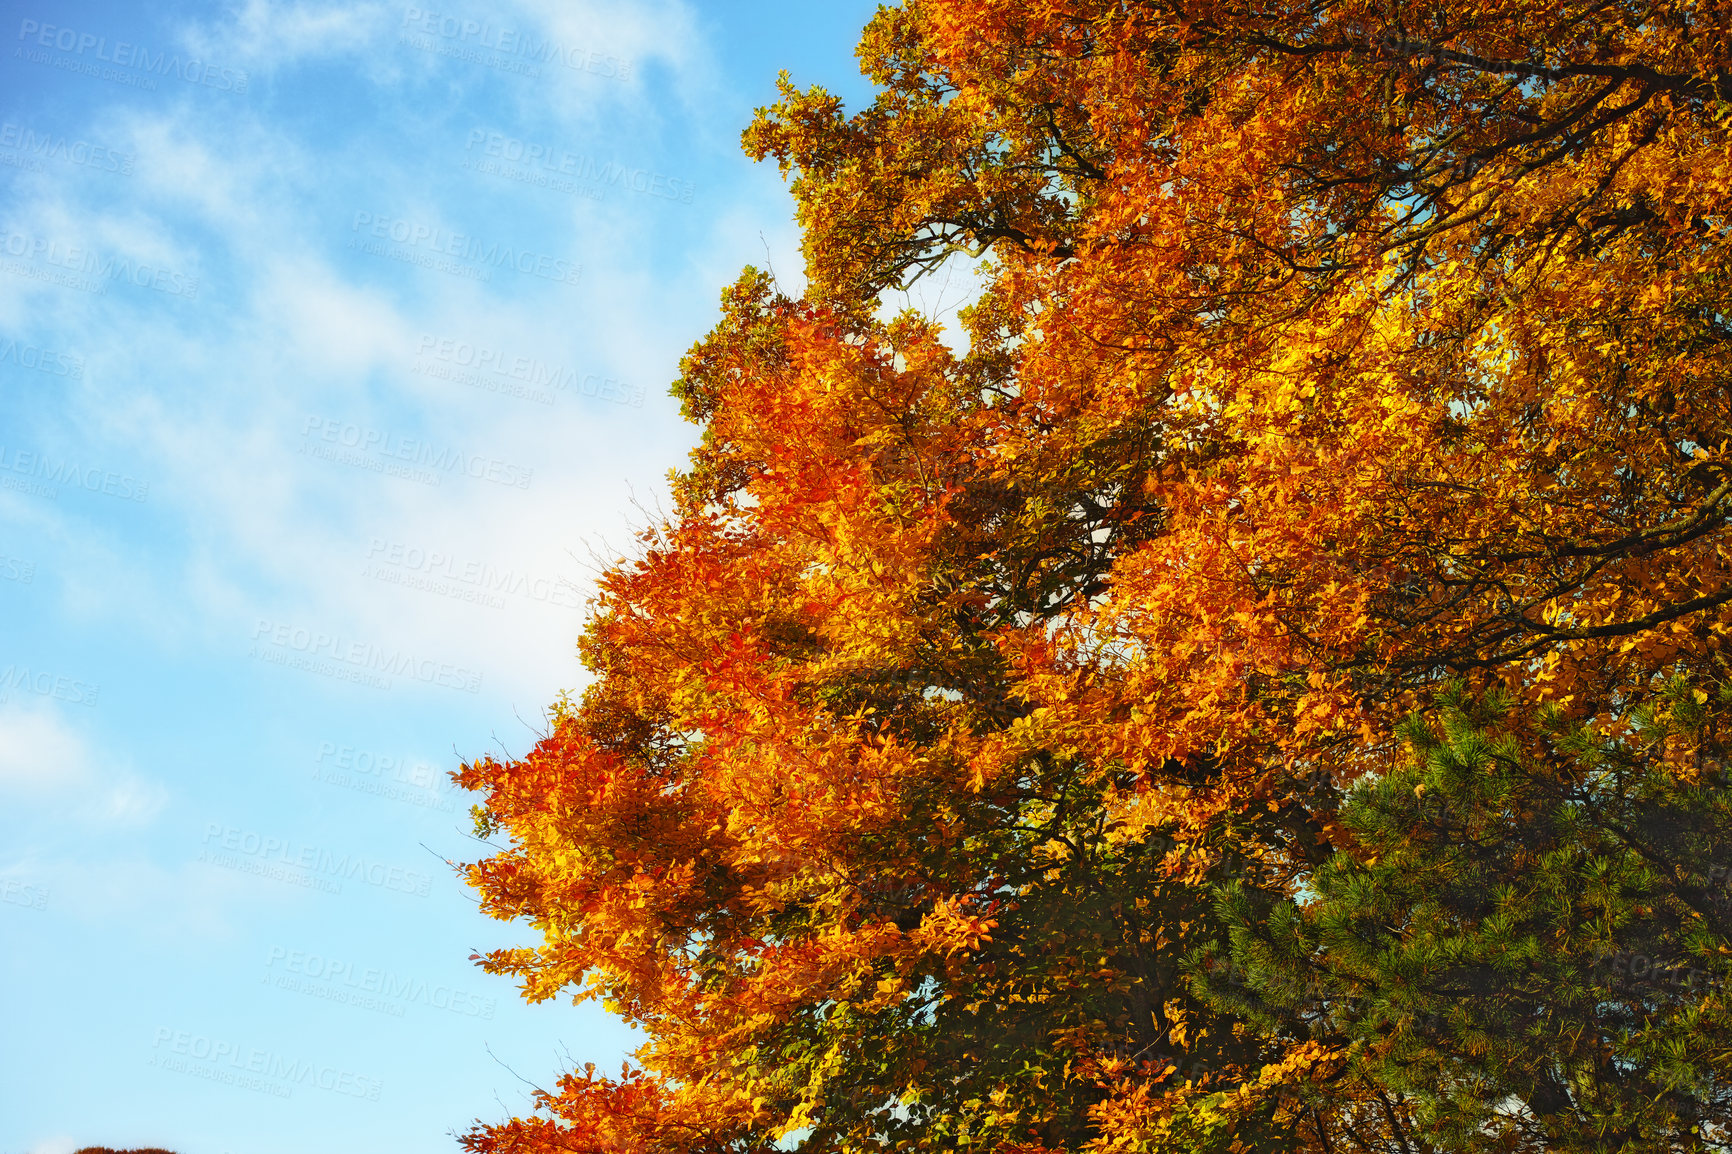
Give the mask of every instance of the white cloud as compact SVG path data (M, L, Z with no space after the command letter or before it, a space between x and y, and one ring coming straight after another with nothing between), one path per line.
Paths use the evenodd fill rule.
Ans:
M258 248L281 240L271 228L275 215L271 209L287 192L306 185L316 167L301 147L281 134L270 132L246 116L197 116L183 110L171 115L132 113L115 120L115 133L123 135L136 159L134 179L143 196L155 202L155 209L183 205L196 211L205 223L222 229L226 235Z
M435 275L401 278L401 266L343 259L356 207L507 240L521 189L478 183L457 168L472 121L436 131L405 127L396 167L299 139L246 104L129 111L110 122L139 158L130 196L104 202L68 183L14 209L26 218L203 275L200 298L188 302L115 289L86 318L57 316L67 294L28 289L31 322L60 322L90 349L75 418L85 437L152 483L146 514L180 530L179 550L130 549L122 528L64 524L63 608L90 625L105 617L170 649L241 653L262 616L485 670L487 690L533 704L580 675L572 655L580 615L523 596L491 609L361 573L372 540L391 540L547 580L588 581L585 544L627 537L631 487L650 506L694 436L662 394L686 345L701 333L720 287L737 275L741 244L756 263L765 227L783 283L799 280L796 239L773 173L752 182L742 204L711 206L715 223L692 239L684 259L656 268L655 213L672 207L628 192L541 209L551 222L540 250L582 261L583 284L537 292ZM574 147L610 154L648 136L713 74L692 8L676 0L633 6L522 0L495 21L634 62L631 82L557 67L503 91L536 105L532 126L561 121ZM246 1L234 17L185 34L214 61L233 54L260 67L348 51L391 32L403 9ZM563 397L550 408L414 373L422 333L499 346L546 363L620 378L649 392L643 409ZM451 475L428 487L301 455L302 431L313 414L535 468L533 483L522 491ZM642 64L666 64L678 95L644 99ZM698 291L699 312L667 306L669 273ZM470 61L428 57L455 81L487 72ZM141 806L117 793L103 812L134 813ZM421 60L392 41L380 59Z
M68 806L71 817L101 825L141 825L149 823L162 809L168 797L162 785L142 778L128 766L98 753L80 730L68 722L52 701L28 702L14 700L0 705L0 796L8 794L39 809L50 805Z
M732 103L722 98L722 85L713 54L700 29L694 7L679 0L652 0L640 3L517 0L524 19L567 53L568 60L584 59L584 72L558 62L546 64L533 100L539 113L553 112L574 129L597 128L630 120L639 131L659 127L644 92L652 85L673 102L680 119L679 136L687 139L707 127L725 137L737 134L739 127L730 116L724 125L717 114ZM630 64L630 77L623 80L604 74L610 67L596 60L594 73L587 71L596 56L622 59Z
M215 62L239 64L266 71L305 59L344 54L366 46L390 26L391 10L381 3L347 3L333 4L281 3L276 0L248 0L230 25L219 27L192 27L182 37L188 48Z
M0 706L0 788L24 792L41 793L80 788L92 777L90 752L82 736L66 723L51 704L27 705L20 702L9 702Z
M270 345L274 350L324 377L335 375L360 376L383 364L404 365L411 360L414 337L410 323L392 301L378 290L345 283L332 269L320 262L304 259L278 261L260 268L258 311L280 327Z
M166 789L159 783L147 781L130 772L122 772L103 788L88 795L77 815L102 824L135 826L147 824L164 808L168 797Z
M566 46L578 46L624 58L637 66L652 58L666 64L670 72L685 74L701 63L702 45L691 6L676 0L636 4L610 3L573 3L568 0L521 0L521 8L544 27L549 37Z

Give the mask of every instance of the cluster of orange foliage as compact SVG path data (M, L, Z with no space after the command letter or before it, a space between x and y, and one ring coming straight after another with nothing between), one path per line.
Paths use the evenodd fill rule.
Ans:
M794 176L810 285L797 301L751 270L724 295L723 321L687 358L677 391L705 439L675 483L676 512L604 579L581 650L596 679L527 757L466 765L457 780L486 796L477 823L510 843L470 869L488 914L530 921L542 942L483 959L534 998L601 997L649 1038L622 1077L573 1073L529 1117L476 1128L466 1144L481 1154L881 1149L1128 1150L1303 1147L1283 1087L1326 1078L1342 1057L1313 1042L1273 1043L1191 996L1175 959L1219 932L1203 880L1219 868L1289 892L1326 858L1357 848L1333 817L1342 789L1397 757L1397 723L1457 679L1583 719L1624 714L1679 672L1716 678L1732 615L1732 468L1732 6L1707 2L1353 0L1332 5L1114 0L912 0L875 18L859 50L880 97L851 118L828 93L791 88L747 130L747 149ZM927 318L884 315L883 294L949 262L972 262L984 282L959 352Z

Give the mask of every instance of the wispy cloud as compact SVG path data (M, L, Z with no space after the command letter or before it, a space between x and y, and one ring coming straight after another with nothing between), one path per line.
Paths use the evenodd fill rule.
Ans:
M99 753L79 726L68 720L52 696L44 695L41 701L12 700L0 705L0 793L9 794L15 801L28 799L38 809L49 802L64 809L70 817L98 824L135 826L149 823L166 804L167 792L161 785L141 777L121 758ZM44 671L34 671L38 677L50 677L49 687L70 679Z
M238 62L252 69L268 71L309 60L349 54L381 42L401 10L378 2L323 4L269 0L247 0L230 21L190 25L182 34L183 44L210 59Z

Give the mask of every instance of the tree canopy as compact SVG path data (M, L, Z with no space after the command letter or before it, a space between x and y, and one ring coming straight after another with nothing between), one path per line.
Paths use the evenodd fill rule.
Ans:
M704 440L673 481L673 508L601 582L579 650L594 680L522 759L477 759L458 773L497 852L468 868L488 914L529 924L539 940L480 959L534 999L599 998L648 1038L623 1072L571 1071L526 1117L477 1125L464 1141L473 1154L920 1151L1710 1150L1731 1147L1732 814L1725 770L1732 588L1732 6L1724 3L1142 3L1135 0L911 0L877 13L858 49L878 96L860 112L787 81L743 141L792 180L804 243L807 288L796 298L752 268L723 293L720 323L687 354L675 392ZM957 335L885 301L919 278L963 263L983 279Z

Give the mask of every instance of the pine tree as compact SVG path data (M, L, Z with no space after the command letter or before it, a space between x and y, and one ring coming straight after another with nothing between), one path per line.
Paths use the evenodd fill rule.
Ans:
M1189 969L1218 1011L1242 1013L1273 1034L1323 1043L1343 1057L1333 1076L1291 1107L1343 1150L1375 1132L1365 1149L1400 1149L1401 1135L1376 1099L1402 1100L1410 1139L1440 1150L1722 1150L1732 1138L1732 1018L1725 1001L1732 970L1732 796L1718 735L1732 712L1732 688L1702 689L1679 677L1621 726L1568 721L1554 708L1528 716L1493 691L1474 697L1458 686L1442 696L1434 713L1402 727L1414 756L1405 764L1352 790L1339 815L1359 851L1335 856L1312 875L1302 896L1284 899L1237 883L1219 888L1220 915L1232 925L1230 949L1199 949Z

